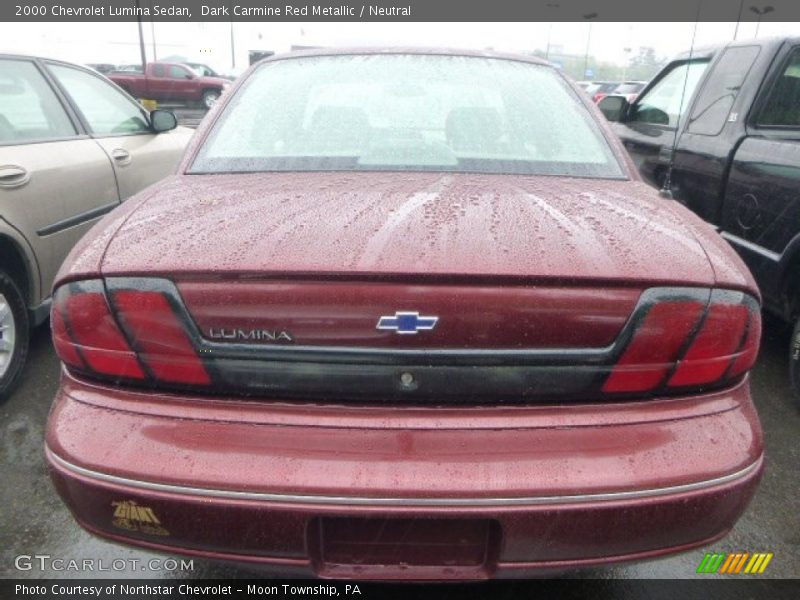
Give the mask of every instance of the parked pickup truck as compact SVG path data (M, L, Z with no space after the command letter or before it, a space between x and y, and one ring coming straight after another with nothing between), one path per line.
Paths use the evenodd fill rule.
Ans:
M760 285L766 309L795 324L790 350L790 370L797 399L800 404L800 38L733 42L721 48L706 49L681 56L669 63L631 104L619 96L608 96L598 105L613 125L646 181L671 192L672 196L712 223L743 257Z
M230 84L229 80L219 77L209 77L200 75L186 64L162 62L154 62L146 65L145 73L117 72L109 73L108 77L127 92L136 97L165 102L177 102L200 103L207 108L211 107Z

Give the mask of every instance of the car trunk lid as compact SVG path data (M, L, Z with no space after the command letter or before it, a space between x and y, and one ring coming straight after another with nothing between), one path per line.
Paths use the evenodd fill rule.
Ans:
M366 278L439 281L453 277L473 284L504 280L551 285L556 283L635 286L669 283L708 285L715 278L706 255L681 218L644 183L620 180L469 174L359 172L180 175L162 184L162 188L127 219L110 243L101 267L104 274L156 274L170 277L216 279L293 276L313 280L326 277L353 279Z

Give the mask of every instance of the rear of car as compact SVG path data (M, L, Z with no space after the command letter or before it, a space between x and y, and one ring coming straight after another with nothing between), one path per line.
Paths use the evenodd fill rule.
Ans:
M622 83L613 90L609 95L620 95L625 97L628 103L633 103L636 99L641 91L646 87L647 82L631 81ZM599 100L595 101L599 103Z
M200 132L179 174L109 215L73 252L58 277L52 314L54 344L65 367L47 431L47 456L54 482L80 524L100 536L160 550L269 565L285 573L376 579L471 579L520 576L680 551L716 540L731 528L754 492L762 467L762 439L746 376L757 354L760 331L759 299L751 278L733 253L689 211L664 203L636 177L590 103L549 66L524 58L435 52L306 53L263 62L246 76Z

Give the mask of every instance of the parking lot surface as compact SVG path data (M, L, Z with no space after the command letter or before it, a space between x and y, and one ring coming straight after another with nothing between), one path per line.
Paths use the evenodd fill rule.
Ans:
M51 346L48 325L34 331L29 361L17 390L0 409L0 464L5 478L0 490L0 527L5 543L0 551L0 577L49 578L90 578L99 574L92 572L59 571L34 565L30 570L21 571L14 567L16 556L44 554L69 560L93 559L108 564L117 559L136 559L141 566L153 558L163 560L166 556L109 543L84 532L73 520L51 486L43 461L43 434L50 404L58 384L59 364ZM800 488L800 411L792 404L786 370L789 333L787 327L768 318L759 361L752 374L753 393L764 428L767 464L764 478L747 512L728 536L713 545L668 558L604 568L596 568L570 573L571 577L617 580L623 578L720 578L724 575L698 575L694 572L706 552L773 552L774 557L762 577L800 578L800 516L797 499ZM108 577L188 578L193 577L253 577L259 574L250 567L208 562L195 558L192 570L158 570L142 572L142 566L102 575ZM624 584L605 584L610 597L626 597Z

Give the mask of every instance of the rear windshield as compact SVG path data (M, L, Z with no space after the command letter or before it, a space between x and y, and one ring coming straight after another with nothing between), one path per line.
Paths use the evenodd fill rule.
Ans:
M256 70L225 108L191 166L191 173L346 170L432 170L439 171L535 174L619 178L624 175L594 119L562 77L551 67L516 61L476 57L396 54L392 55L349 55L299 58L266 63Z

